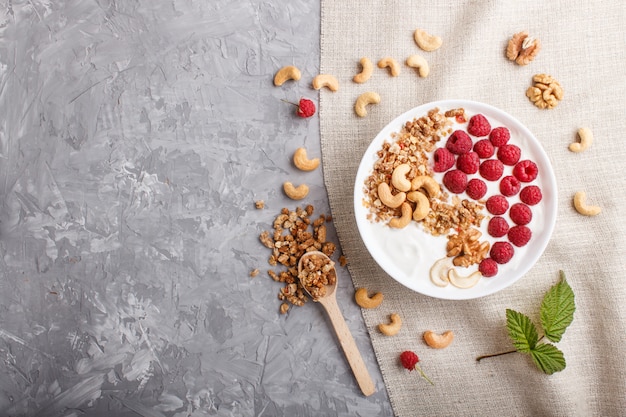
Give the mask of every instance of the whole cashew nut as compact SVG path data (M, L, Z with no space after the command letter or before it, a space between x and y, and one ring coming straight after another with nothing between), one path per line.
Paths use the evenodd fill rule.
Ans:
M396 208L401 206L404 202L406 198L406 194L404 192L400 192L395 195L396 196L392 195L391 190L389 186L386 182L381 182L377 188L378 196L383 204L390 208Z
M441 189L439 185L436 180L432 177L427 175L422 175L414 178L411 182L411 190L418 190L423 188L428 194L430 198L435 198L439 196Z
M377 326L380 332L387 336L392 336L397 334L400 330L402 325L402 321L400 317L397 313L390 314L390 323L382 323Z
M441 47L442 43L442 39L437 36L431 35L424 30L420 29L416 29L414 33L414 39L417 45L423 50L429 52L433 51Z
M581 142L576 142L569 145L569 150L576 153L581 152L587 149L592 143L594 138L592 131L588 128L585 127L578 129L577 134Z
M444 257L435 262L430 269L430 278L432 282L436 285L440 287L444 287L449 284L448 271L453 268L452 262L452 258L448 257Z
M438 334L430 330L423 332L423 338L427 345L433 348L437 349L441 349L445 348L451 344L454 338L454 333L449 330L441 334Z
M411 182L406 178L406 174L408 174L411 169L410 165L406 164L401 164L396 167L392 173L391 183L394 187L400 191L404 191L405 192L411 190Z
M274 79L274 83L276 86L280 86L287 81L290 80L298 81L301 77L301 72L297 67L293 66L285 66L278 70L275 75Z
M383 299L383 294L379 292L376 293L371 297L368 296L367 288L358 288L355 293L355 300L358 305L363 308L369 309L378 307L382 303Z
M411 222L413 211L409 203L403 202L401 206L401 217L397 218L398 217L394 218L389 221L389 227L400 229L405 227Z
M373 72L373 65L371 61L366 57L362 57L359 62L362 68L361 72L353 77L353 81L357 83L363 83L367 81L371 76Z
M309 188L306 184L302 184L296 187L290 182L284 182L283 187L285 194L290 198L294 200L300 200L306 197L309 192Z
M412 202L416 203L416 207L412 215L413 220L417 221L421 221L427 216L430 211L430 202L428 198L422 192L418 191L412 191L407 194L407 199Z
M388 68L389 72L392 77L396 77L399 75L400 71L400 66L395 59L394 59L390 57L386 57L378 61L377 66L382 69L383 68Z
M580 214L588 216L593 216L597 215L601 212L601 208L599 206L587 205L586 202L586 193L583 191L579 191L575 193L573 201L575 208Z
M293 159L294 165L299 169L303 171L313 171L318 167L320 163L320 159L318 158L308 159L306 148L300 147L294 152Z
M338 91L339 87L339 83L336 77L332 75L328 74L320 74L315 76L312 82L312 85L315 90L319 90L325 87L329 89L330 91L334 92Z
M482 277L482 273L480 271L476 271L469 275L465 276L459 275L458 271L454 267L448 271L448 278L451 284L459 288L465 289L470 288L476 285Z
M380 95L374 92L365 92L360 95L357 99L355 103L355 113L360 117L365 117L367 114L366 106L370 104L379 104L381 99Z
M429 75L429 66L427 61L422 56L418 55L412 55L407 58L406 63L409 67L416 68L420 77L424 78Z

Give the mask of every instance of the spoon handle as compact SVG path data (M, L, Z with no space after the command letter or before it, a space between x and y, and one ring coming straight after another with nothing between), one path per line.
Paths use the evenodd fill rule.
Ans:
M327 312L341 346L343 350L357 382L362 392L365 396L369 396L375 392L375 387L370 375L360 353L353 337L347 325L334 296L324 300L323 305Z

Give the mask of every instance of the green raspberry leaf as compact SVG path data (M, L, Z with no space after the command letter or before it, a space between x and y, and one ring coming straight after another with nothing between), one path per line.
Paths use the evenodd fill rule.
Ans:
M545 373L549 375L563 370L566 366L566 362L562 351L553 345L548 343L540 344L529 352L535 364Z
M548 290L541 304L540 317L545 336L553 342L560 342L566 328L572 323L575 309L575 297L572 289L565 279L564 271L560 271L560 281Z
M538 332L535 326L532 322L526 315L510 309L506 309L507 325L507 329L517 351L527 353L534 349L538 340Z

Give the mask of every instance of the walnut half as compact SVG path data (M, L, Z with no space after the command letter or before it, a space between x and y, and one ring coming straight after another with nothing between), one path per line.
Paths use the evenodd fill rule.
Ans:
M538 74L533 77L534 84L527 89L526 96L533 102L535 106L541 109L551 109L557 106L559 102L563 97L563 89L559 82L548 74Z
M517 33L509 40L506 51L506 55L509 60L514 61L519 65L527 65L531 62L541 49L541 45L538 39L529 36L528 32L524 31Z

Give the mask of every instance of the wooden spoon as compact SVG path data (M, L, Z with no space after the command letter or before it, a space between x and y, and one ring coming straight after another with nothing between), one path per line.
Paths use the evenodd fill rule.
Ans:
M335 284L326 286L326 295L316 298L311 295L303 282L302 284L305 290L314 301L320 303L326 311L329 317L335 331L338 339L357 382L362 392L365 396L369 396L375 392L375 387L370 375L360 353L352 335L347 325L336 300L336 290L337 284L336 271L333 266L331 273L335 275ZM299 276L303 268L303 264L308 258L316 256L329 260L328 256L321 252L317 251L311 251L303 255L300 259L298 265Z

